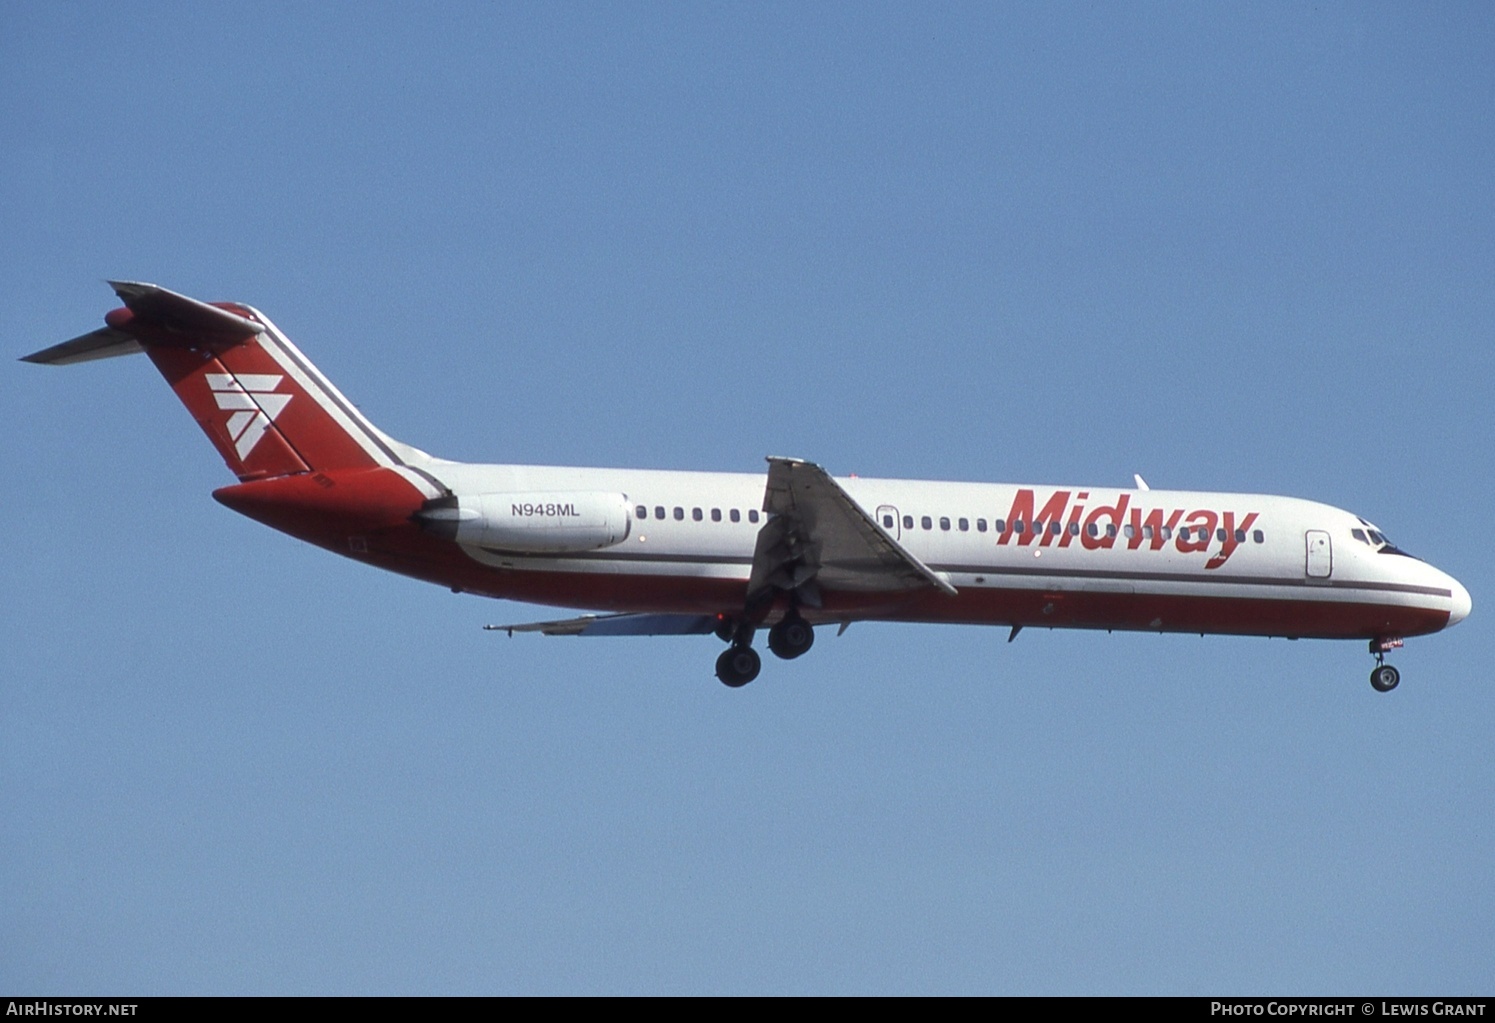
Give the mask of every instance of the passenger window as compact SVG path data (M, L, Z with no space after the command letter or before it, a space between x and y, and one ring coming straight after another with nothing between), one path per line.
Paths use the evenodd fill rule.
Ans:
M1179 537L1181 541L1190 541L1190 527L1181 527L1179 531Z
M1238 529L1234 531L1234 538L1236 543L1244 543L1246 539L1246 535L1244 529Z
M1262 530L1255 530L1253 533L1253 539L1255 543L1260 544L1264 543L1264 535Z
M963 532L969 531L969 520L965 518L960 518L957 523L958 529Z
M1112 538L1116 537L1116 526L1113 524L1107 524L1106 531L1107 537Z
M1008 530L1004 519L995 519L993 523L993 528L996 533L1004 533Z
M1025 533L1026 529L1025 522L1016 519L1012 525L1013 532L1020 535Z
M894 528L895 524L895 519L893 515L889 514L885 514L883 517L882 522L883 527L890 530Z
M923 530L928 530L932 529L932 521L930 516L923 516L921 519L921 526Z
M755 509L749 509L748 514L749 522L755 524L759 522L759 511Z
M1053 536L1059 536L1063 530L1063 524L1056 520L1049 523L1049 533Z
M1143 538L1147 540L1153 539L1154 534L1152 525L1143 525L1142 530Z
M741 514L739 509L734 508L729 511L730 522L737 523L741 521Z
M1223 527L1217 529L1216 534L1217 540L1220 542L1224 542L1227 538L1227 532Z
M911 530L914 526L914 521L912 515L905 515L903 518L903 528Z
M1071 521L1068 525L1068 533L1072 536L1078 536L1080 533L1080 524L1076 521Z
M722 514L720 508L713 508L711 511L711 520L714 522L722 522Z
M676 521L684 521L684 508L677 506L673 510L673 516Z
M666 511L664 506L655 506L654 518L661 520L666 519Z
M641 520L644 520L648 518L648 511L646 506L640 505L635 508L636 517Z
M692 519L697 522L703 521L703 512L701 508L697 507L692 509Z
M1133 539L1135 536L1135 527L1130 524L1125 525L1123 530L1124 534L1127 539Z
M987 526L985 518L976 518L976 530L983 533L987 531Z
M1159 531L1161 536L1164 541L1170 540L1172 537L1172 528L1169 526L1162 526Z
M1098 537L1099 533L1098 525L1093 522L1086 525L1086 530L1089 536L1093 538Z
M939 521L941 531L948 531L951 527L951 520L947 517L941 517Z

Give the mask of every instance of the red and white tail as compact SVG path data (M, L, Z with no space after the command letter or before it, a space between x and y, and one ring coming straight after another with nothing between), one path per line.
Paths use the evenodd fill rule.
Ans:
M426 456L380 433L259 311L233 303L203 303L148 283L109 282L126 306L105 316L106 327L25 357L26 362L65 364L145 351L239 479L245 482L314 471L385 467L407 470Z

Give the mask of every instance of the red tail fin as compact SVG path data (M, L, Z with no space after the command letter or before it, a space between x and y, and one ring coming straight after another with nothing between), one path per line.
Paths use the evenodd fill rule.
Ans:
M266 332L218 350L171 347L144 343L145 350L236 475L243 481L319 469L366 468L395 464L393 457L378 458L350 432L349 424L314 378L308 378Z
M106 328L26 357L28 361L61 364L144 350L219 451L230 469L244 481L322 470L403 466L413 450L396 443L372 426L265 317L247 306L204 303L150 284L110 282L126 306L107 315Z
M219 353L146 344L146 352L241 481L310 471L311 467L286 437L286 425L277 421L295 405L298 412L309 403L304 395L284 388L286 378L252 339Z

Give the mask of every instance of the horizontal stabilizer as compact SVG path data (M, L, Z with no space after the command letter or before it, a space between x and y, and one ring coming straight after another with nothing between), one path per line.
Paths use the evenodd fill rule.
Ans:
M264 333L265 326L251 319L148 283L110 281L110 285L129 310L117 310L105 318L108 326L25 356L20 360L38 364L67 365L136 353L143 350L139 338L145 338L149 343L170 346L189 346L202 341L232 343Z
M128 334L108 326L22 357L20 360L38 364L66 365L137 353L143 350L137 340Z
M230 339L261 334L266 329L262 324L229 311L149 283L110 281L110 285L137 321L143 324L189 335L219 335Z
M487 625L485 630L506 632L511 636L517 632L538 632L544 635L559 636L619 636L700 635L714 632L718 625L718 618L713 615L625 613L605 615L587 615L567 620L509 625Z

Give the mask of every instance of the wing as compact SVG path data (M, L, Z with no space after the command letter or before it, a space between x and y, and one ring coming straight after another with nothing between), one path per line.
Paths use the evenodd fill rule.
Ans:
M918 560L886 532L819 465L795 459L771 458L764 505L771 518L759 532L748 589L749 606L778 590L793 592L806 605L819 607L821 590L868 592L898 591L932 587L953 596L958 592L948 580Z
M930 587L954 596L958 592L948 579L929 568L892 538L818 465L795 459L771 458L763 508L770 515L758 535L746 598L748 608L780 591L790 592L804 606L819 607L822 589L870 593L910 591ZM484 627L490 631L527 632L564 636L695 635L716 632L723 623L719 615L624 613L603 615L591 614L565 620Z
M485 630L506 632L511 636L517 632L537 632L550 636L694 635L711 633L718 627L718 618L713 615L625 613L604 615L586 615L566 620L508 625L487 625Z

